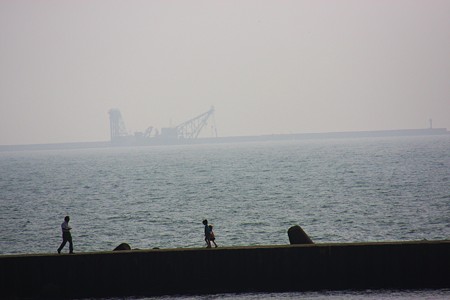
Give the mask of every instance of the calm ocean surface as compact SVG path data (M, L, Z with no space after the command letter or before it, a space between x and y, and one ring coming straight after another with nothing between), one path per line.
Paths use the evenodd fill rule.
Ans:
M202 219L207 218L213 225L219 246L288 244L287 228L298 223L315 242L347 242L437 239L450 239L450 136L415 137L341 139L179 146L159 146L151 147L0 152L0 254L33 253L55 253L61 241L60 225L65 215L70 215L75 252L111 250L123 241L135 248L151 248L204 247ZM369 299L450 298L449 290L438 291L325 293L218 295L178 298L183 299L215 299L219 298L258 299L281 298L324 299Z

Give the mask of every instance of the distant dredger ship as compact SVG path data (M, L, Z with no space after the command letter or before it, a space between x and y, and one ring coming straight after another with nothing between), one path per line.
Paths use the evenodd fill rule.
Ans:
M112 145L147 145L170 144L181 144L192 143L197 140L201 131L209 124L211 125L212 133L212 138L217 138L217 131L214 118L214 107L212 107L207 111L197 116L174 127L161 128L161 131L151 126L142 132L135 132L134 134L130 134L127 130L121 114L120 110L116 109L111 109L109 112L110 119L111 141Z

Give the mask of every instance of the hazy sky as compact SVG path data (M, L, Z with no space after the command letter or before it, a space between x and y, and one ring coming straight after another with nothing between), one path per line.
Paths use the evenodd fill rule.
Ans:
M215 120L219 136L420 128L427 128L429 118L433 118L433 126L450 128L450 1L379 0L301 1L265 0L209 1L121 1L1 0L0 5L0 145L110 140L108 109L119 108L129 132L142 131L151 125L159 128L178 124L215 107Z

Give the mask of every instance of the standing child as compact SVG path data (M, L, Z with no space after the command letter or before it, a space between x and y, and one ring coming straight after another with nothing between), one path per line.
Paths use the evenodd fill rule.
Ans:
M207 248L211 248L210 235L210 230L208 225L208 221L206 219L202 222L204 225L204 231L205 237L205 241L207 245Z
M215 236L213 230L213 225L209 225L210 239L210 241L214 243L216 249L218 247L215 241Z

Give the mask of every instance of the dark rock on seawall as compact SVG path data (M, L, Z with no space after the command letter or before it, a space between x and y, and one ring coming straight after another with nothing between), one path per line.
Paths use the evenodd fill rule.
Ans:
M131 250L131 248L129 244L125 243L122 243L116 247L113 251L120 251L127 250Z
M289 228L288 231L289 240L291 245L298 244L313 244L313 242L310 238L299 225L296 225Z

